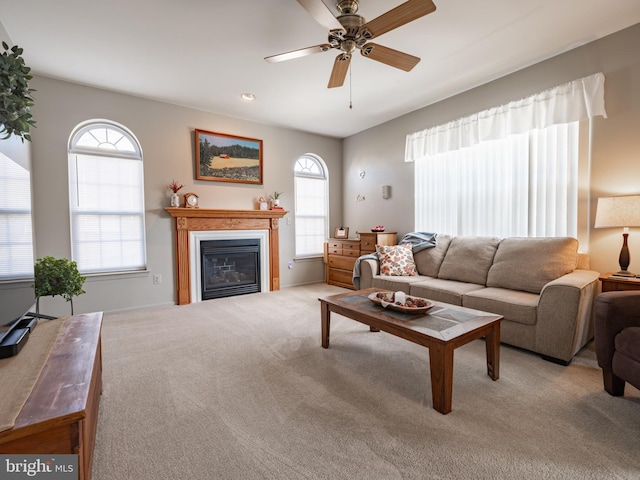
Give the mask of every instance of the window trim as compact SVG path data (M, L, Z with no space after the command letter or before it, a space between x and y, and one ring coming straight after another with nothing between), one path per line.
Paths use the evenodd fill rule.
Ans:
M294 164L294 200L295 204L294 213L294 227L298 213L297 198L298 200L296 177L304 178L322 180L324 184L324 197L325 202L324 209L324 230L323 235L326 239L329 234L329 214L330 210L329 193L329 174L327 165L322 158L315 154L311 153L305 153L297 158ZM313 260L324 257L324 246L319 253L303 254L298 254L298 234L294 231L294 261ZM308 159L315 163L319 168L321 173L315 174L311 172L306 172L302 170L298 170L298 166L303 159Z
M102 119L96 119L83 122L77 125L70 134L68 144L69 207L70 223L71 258L78 262L74 235L74 216L92 213L88 211L78 212L73 207L71 196L74 191L72 187L72 164L77 166L78 156L89 156L136 161L140 162L140 174L141 206L140 210L136 210L133 215L140 218L141 230L138 232L140 236L141 258L142 263L138 266L125 267L121 266L110 269L85 269L79 263L79 269L83 275L95 277L100 276L143 274L148 271L147 247L146 238L146 213L144 183L144 162L142 148L139 141L132 131L123 125L113 121ZM128 150L107 149L99 147L90 147L77 145L78 140L86 133L99 128L111 129L125 137L134 149L134 151ZM94 212L101 216L110 216L114 214L123 215L132 214L123 210L115 210L108 212ZM76 189L79 182L75 181Z

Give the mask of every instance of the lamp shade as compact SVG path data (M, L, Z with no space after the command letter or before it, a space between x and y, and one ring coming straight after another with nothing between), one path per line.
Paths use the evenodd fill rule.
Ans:
M629 196L608 197L598 198L595 222L595 228L628 227L640 227L640 195L627 195Z

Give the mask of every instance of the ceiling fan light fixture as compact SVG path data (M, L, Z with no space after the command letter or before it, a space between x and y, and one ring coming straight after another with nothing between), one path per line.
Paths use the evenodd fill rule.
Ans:
M256 97L253 93L242 93L240 96L242 100L247 102L251 102L255 101Z
M358 48L364 57L407 72L413 69L421 58L378 44L369 43L369 41L435 11L436 7L432 0L406 0L401 4L369 21L357 13L359 9L359 0L335 0L339 15L335 16L326 4L326 0L296 0L322 26L329 31L327 43L270 56L265 58L266 62L274 63L335 49L342 51L334 61L333 68L329 79L328 88L342 87L349 68L353 52Z

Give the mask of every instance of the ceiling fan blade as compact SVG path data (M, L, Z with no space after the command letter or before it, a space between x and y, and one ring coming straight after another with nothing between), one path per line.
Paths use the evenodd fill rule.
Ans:
M342 53L336 57L329 81L328 88L333 88L342 86L346 77L347 72L349 68L351 59L351 54L346 53Z
M299 4L305 8L318 23L328 30L342 29L342 26L338 20L332 13L322 0L297 0Z
M332 48L330 44L323 44L314 46L288 52L267 57L263 58L270 63L274 63L293 59L327 51Z
M367 43L361 50L361 54L366 57L388 65L409 72L420 60L420 58L406 53L373 43Z
M365 38L370 39L377 37L387 32L435 11L436 7L432 0L410 0L400 5L372 20L368 22L361 27L361 33Z

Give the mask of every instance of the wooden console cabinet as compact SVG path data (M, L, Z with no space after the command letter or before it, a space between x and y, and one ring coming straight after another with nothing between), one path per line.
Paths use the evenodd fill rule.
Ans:
M397 242L397 232L373 232L359 233L360 239L340 239L330 238L325 245L325 273L326 283L347 288L354 289L352 277L354 265L359 256L375 252L375 245L395 245Z
M78 454L79 480L91 480L94 446L96 436L99 404L102 387L101 331L103 314L99 312L72 316L67 319L31 393L19 414L12 429L0 432L0 451L4 454Z

